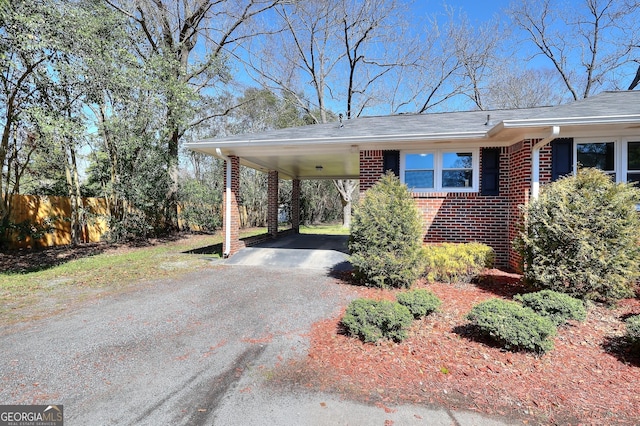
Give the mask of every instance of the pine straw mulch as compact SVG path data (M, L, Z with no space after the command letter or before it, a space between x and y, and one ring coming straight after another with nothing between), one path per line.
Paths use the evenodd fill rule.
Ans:
M357 339L346 336L339 325L345 306L339 316L314 324L310 336L310 350L306 359L293 361L275 371L274 383L340 393L345 396L385 407L390 404L411 403L472 410L488 414L505 416L531 424L638 424L640 417L640 358L625 342L623 320L633 314L640 314L640 299L623 300L614 308L593 304L584 323L573 322L559 329L554 350L543 356L527 353L505 351L478 336L463 318L473 305L492 297L510 298L515 294L524 292L519 276L492 270L476 284L428 284L421 282L417 287L431 289L443 302L440 312L414 323L409 338L400 343L364 344ZM371 289L353 286L352 290L359 297L394 300L396 291Z

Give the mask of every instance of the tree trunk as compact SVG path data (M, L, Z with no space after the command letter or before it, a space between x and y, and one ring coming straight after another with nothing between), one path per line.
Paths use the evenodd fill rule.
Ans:
M357 185L357 180L334 180L333 182L335 186L339 192L341 197L341 201L343 208L343 228L349 228L351 224L352 195Z
M351 224L351 213L352 203L351 199L347 200L343 200L342 204L343 206L343 228L345 228L349 229Z

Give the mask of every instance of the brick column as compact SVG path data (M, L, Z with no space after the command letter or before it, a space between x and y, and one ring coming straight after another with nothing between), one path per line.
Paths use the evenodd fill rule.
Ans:
M231 162L231 217L227 217L226 211L227 183L227 168L228 162L225 161L224 187L223 206L223 253L229 252L229 257L244 247L240 240L240 219L238 201L240 197L240 168L239 157L235 156L230 156ZM227 221L230 221L231 234L230 243L230 247L226 247L226 231Z
M291 223L294 233L298 234L300 226L300 207L301 185L301 181L298 179L293 179L292 184L291 212Z
M278 229L278 209L279 205L278 200L278 171L268 171L268 214L267 218L268 232L272 237L277 237Z

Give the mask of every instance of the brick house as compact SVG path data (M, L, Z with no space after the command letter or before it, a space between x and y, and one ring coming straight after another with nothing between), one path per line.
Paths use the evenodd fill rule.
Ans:
M293 179L292 226L295 233L299 226L300 179L359 179L361 193L371 187L386 170L392 170L410 188L424 218L424 242L458 242L479 241L492 246L497 253L497 267L517 269L518 258L511 245L520 221L519 206L536 196L541 186L576 170L578 165L602 168L618 182L628 181L640 182L640 91L604 92L591 98L559 106L522 109L363 117L336 123L322 124L198 141L186 146L192 150L218 156L226 160L224 227L224 255L231 255L241 248L237 204L240 194L238 178L240 164L268 173L269 191L269 235L277 235L278 179Z

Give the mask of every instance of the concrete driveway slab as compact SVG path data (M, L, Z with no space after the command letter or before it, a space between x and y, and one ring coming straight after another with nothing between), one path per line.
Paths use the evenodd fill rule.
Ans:
M226 265L260 266L284 268L295 268L340 271L351 269L347 247L348 236L332 235L311 235L300 234L296 235L290 235L266 242L252 247L244 248L225 261Z

